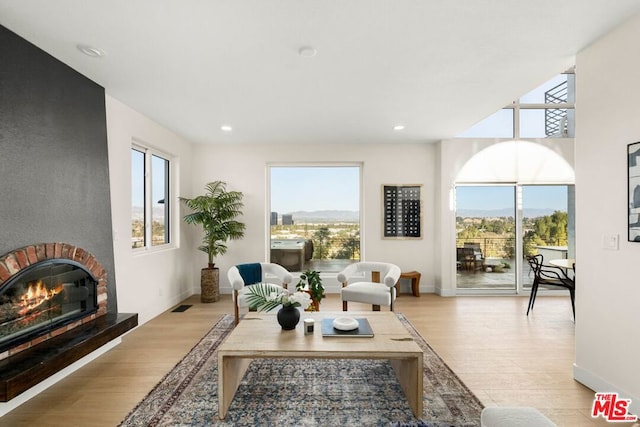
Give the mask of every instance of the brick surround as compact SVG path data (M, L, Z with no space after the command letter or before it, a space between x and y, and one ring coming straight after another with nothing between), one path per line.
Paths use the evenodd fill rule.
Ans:
M35 345L62 334L99 317L107 314L107 276L106 271L93 255L83 249L67 243L43 243L19 248L0 257L0 289L3 284L23 269L39 262L55 259L66 259L74 261L80 264L97 279L97 300L98 310L90 315L35 338L0 354L0 360L16 354Z

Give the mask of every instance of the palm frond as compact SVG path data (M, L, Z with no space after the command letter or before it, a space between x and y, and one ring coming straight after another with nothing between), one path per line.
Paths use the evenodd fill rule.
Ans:
M281 292L281 289L269 283L256 283L258 284L249 285L247 289L247 302L249 307L257 309L261 311L270 311L277 307L281 304L279 300L273 301L268 300L272 292Z
M180 197L180 199L192 212L184 216L185 223L202 225L204 233L202 245L198 248L208 254L210 265L216 256L225 254L227 250L226 241L244 238L245 224L236 220L237 217L242 215L243 201L243 193L238 191L227 191L225 181L215 181L205 184L206 194L191 198Z

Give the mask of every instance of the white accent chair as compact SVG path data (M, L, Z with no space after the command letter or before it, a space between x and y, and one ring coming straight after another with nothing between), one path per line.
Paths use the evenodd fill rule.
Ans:
M235 325L239 324L239 309L249 307L246 300L248 287L257 283L269 283L281 289L287 289L289 284L293 279L292 275L281 265L270 263L253 263L251 264L243 264L231 267L228 271L227 276L233 290L232 294L233 296L234 307Z
M391 311L393 311L393 306L396 296L396 285L401 274L400 268L394 264L382 262L359 262L351 264L338 274L337 279L342 283L341 296L343 303L343 311L347 311L347 303L350 301L368 304L372 304L373 311L380 311L380 305L389 306ZM379 281L382 276L382 282Z

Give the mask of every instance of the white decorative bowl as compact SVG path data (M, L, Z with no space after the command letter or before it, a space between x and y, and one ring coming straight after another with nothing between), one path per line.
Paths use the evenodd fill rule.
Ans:
M359 327L359 323L356 319L349 317L340 317L333 320L333 327L338 330L347 331L355 330Z

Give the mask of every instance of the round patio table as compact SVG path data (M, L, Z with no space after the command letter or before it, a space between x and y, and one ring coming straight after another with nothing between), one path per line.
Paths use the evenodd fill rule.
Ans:
M574 269L575 259L553 259L548 261L550 265L566 269Z

